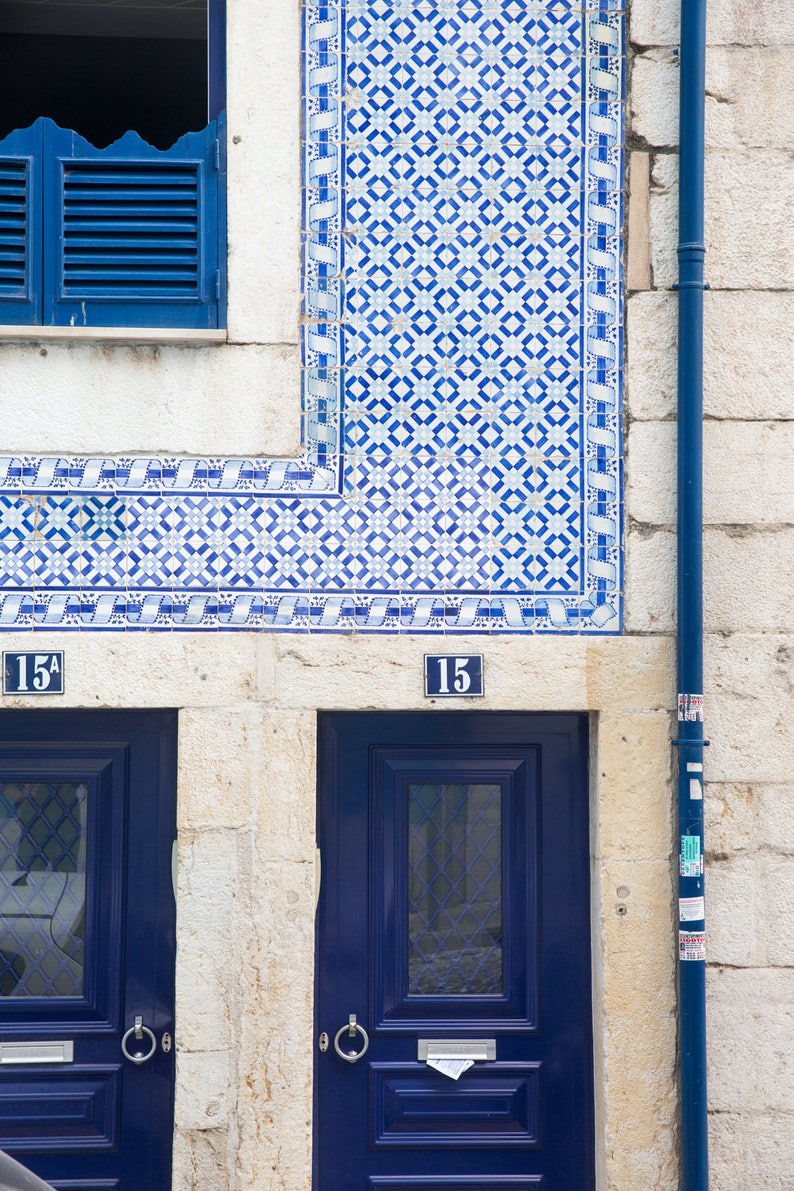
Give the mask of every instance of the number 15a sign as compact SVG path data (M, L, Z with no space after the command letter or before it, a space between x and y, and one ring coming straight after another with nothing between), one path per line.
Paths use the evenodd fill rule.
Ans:
M483 675L483 655L425 655L425 696L442 697L483 696L484 692Z
M3 652L3 694L62 694L64 690L64 658L63 651L40 652Z

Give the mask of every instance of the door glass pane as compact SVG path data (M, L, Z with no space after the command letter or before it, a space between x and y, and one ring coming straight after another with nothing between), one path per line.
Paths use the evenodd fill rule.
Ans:
M80 997L84 987L84 952L87 785L80 783L0 783L0 997Z
M410 784L408 788L408 934L408 975L409 995L497 995L503 992L502 911L502 791L499 783Z

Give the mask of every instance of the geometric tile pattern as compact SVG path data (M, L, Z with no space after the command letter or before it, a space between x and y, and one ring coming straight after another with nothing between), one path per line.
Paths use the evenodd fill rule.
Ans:
M621 623L622 100L623 14L620 0L352 0L345 7L322 1L304 6L304 101L302 454L298 459L0 458L0 627L278 629L403 631L620 632Z

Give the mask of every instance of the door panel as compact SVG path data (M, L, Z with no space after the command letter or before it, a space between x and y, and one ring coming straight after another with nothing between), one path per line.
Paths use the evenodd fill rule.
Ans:
M585 716L482 713L335 713L321 716L318 834L322 855L322 887L318 910L317 1031L340 1043L316 1054L315 1188L326 1191L496 1191L503 1188L586 1191L593 1186L587 726ZM464 1055L467 1041L493 1039L495 1059L476 1061L455 1080L419 1058L419 1041L454 1042Z
M173 1035L174 901L171 885L171 850L175 832L176 713L7 712L0 715L0 1066L0 1148L7 1149L62 1191L118 1187L118 1191L167 1191L170 1181L174 1056L158 1047L150 1062L139 1066L122 1057L121 1038L139 1015L159 1040L166 1029Z

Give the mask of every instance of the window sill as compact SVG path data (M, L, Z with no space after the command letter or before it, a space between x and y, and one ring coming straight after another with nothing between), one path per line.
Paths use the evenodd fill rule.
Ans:
M0 326L0 343L45 342L61 341L96 342L127 344L174 344L197 345L228 342L227 329L146 328L55 326Z

